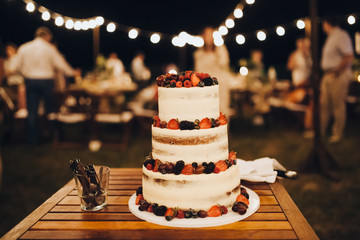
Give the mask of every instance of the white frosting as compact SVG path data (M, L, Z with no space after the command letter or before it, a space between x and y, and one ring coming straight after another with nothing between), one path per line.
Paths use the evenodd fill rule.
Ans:
M184 120L193 121L197 119L201 120L206 117L217 119L219 116L220 111L219 106L219 89L217 84L213 86L199 87L184 88L186 87L178 88L170 88L158 87L158 93L159 117L161 121L165 121L167 122L172 119L177 119L180 121Z
M186 164L194 162L200 163L204 162L213 162L215 163L220 160L228 159L228 144L227 125L223 125L218 127L208 129L190 130L178 130L164 129L157 127L152 127L152 155L154 159L158 159L163 162L170 162L175 163L180 160L183 160ZM161 142L155 139L173 139L178 141L195 140L204 141L206 142L194 143L190 145L174 144L170 141L165 142Z
M182 209L187 209L191 208L195 210L203 210L207 211L210 207L217 204L224 205L228 207L232 206L240 192L240 188L236 188L240 185L240 176L238 166L234 165L225 171L217 174L213 173L209 174L178 175L172 174L162 174L158 172L149 171L143 166L143 172L147 177L143 176L143 195L146 200L151 203L155 203L169 207L178 207Z

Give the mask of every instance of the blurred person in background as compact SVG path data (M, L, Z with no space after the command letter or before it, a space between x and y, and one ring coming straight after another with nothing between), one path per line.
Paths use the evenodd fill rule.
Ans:
M40 100L44 98L45 110L48 115L48 119L52 122L50 131L53 131L54 109L53 93L54 87L54 80L56 76L56 70L64 72L65 75L70 76L76 76L80 74L80 72L72 68L65 60L53 44L51 44L52 34L50 30L46 27L39 27L35 33L35 39L24 44L19 48L17 57L11 68L13 73L20 72L25 79L26 93L26 98L28 114L27 122L28 124L28 136L30 144L37 144L39 139L38 134L38 109Z
M337 18L333 16L330 16L323 19L322 25L324 32L328 35L322 50L321 67L324 72L321 82L320 91L321 117L321 129L324 136L331 116L333 116L334 120L331 131L331 136L328 141L334 143L339 141L342 137L346 122L346 105L345 103L348 91L348 87L352 76L352 63L354 56L354 52L351 39L348 33L339 27Z
M131 63L131 70L134 80L139 86L140 89L146 86L147 82L150 80L151 76L151 72L149 68L145 65L145 54L141 51L137 51Z
M110 53L109 57L106 61L106 69L108 69L112 71L112 75L116 77L121 77L125 72L125 68L122 61L119 59L117 53L113 52L111 53Z
M19 110L15 113L15 117L20 118L26 118L28 114L27 112L26 105L26 91L24 82L24 78L18 73L12 74L11 71L11 66L16 59L17 55L17 47L16 45L12 43L8 43L6 46L6 58L4 62L4 67L6 83L9 87L16 87L15 93L16 91L17 93L17 110Z
M227 49L225 45L217 46L214 43L214 36L213 38L214 29L211 27L206 27L203 31L202 36L204 43L203 47L199 48L195 51L193 55L194 61L194 70L197 72L207 73L214 77L218 79L219 84L219 88L220 108L221 112L229 117L232 113L230 107L230 86L229 82L233 80L234 78L230 71L230 63L229 54Z

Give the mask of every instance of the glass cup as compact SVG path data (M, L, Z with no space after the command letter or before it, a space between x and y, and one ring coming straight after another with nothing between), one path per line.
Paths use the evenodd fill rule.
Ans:
M103 209L107 203L109 183L110 168L106 166L94 166L95 172L90 174L85 175L79 174L74 174L74 177L76 184L78 195L80 199L81 210L91 211L95 211Z

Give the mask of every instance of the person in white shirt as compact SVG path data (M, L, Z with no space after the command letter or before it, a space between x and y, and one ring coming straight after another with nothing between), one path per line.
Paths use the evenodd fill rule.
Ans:
M346 117L346 106L345 102L348 90L348 86L351 78L352 78L352 72L351 68L354 55L352 43L349 34L338 26L337 19L331 16L324 19L322 25L324 32L328 35L322 50L321 67L324 72L321 82L320 90L321 118L321 128L323 134L325 134L328 124L330 116L333 115L334 119L334 122L332 126L332 135L329 140L331 142L337 142L341 139L345 127Z
M112 75L116 77L121 77L124 73L125 75L125 68L122 61L120 60L115 52L114 52L110 54L109 57L106 62L106 68L112 71Z
M39 27L35 33L35 39L20 46L16 60L11 68L14 72L17 71L24 77L26 88L26 98L28 114L27 122L28 124L28 132L29 142L32 144L38 144L38 108L40 99L44 99L46 113L49 114L54 112L53 92L54 88L54 79L56 75L56 71L60 71L69 76L79 75L79 72L75 70L69 65L56 48L55 46L50 43L52 39L52 32L46 27Z
M146 66L144 62L145 58L145 54L143 52L139 51L137 51L131 63L131 71L135 81L139 84L143 86L140 87L144 87L145 83L151 78L151 72L149 68L147 67Z

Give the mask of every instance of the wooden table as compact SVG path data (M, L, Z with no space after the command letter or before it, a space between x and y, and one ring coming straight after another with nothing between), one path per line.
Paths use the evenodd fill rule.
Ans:
M272 184L243 182L242 184L255 191L260 196L260 207L258 211L245 220L217 227L201 228L175 228L157 225L139 219L130 212L127 205L129 198L141 184L141 169L126 169L112 168L111 172L108 205L105 209L98 212L85 212L80 210L79 201L73 180L70 181L32 213L5 235L2 239L309 239L313 240L318 238L313 230L281 184L277 182Z

